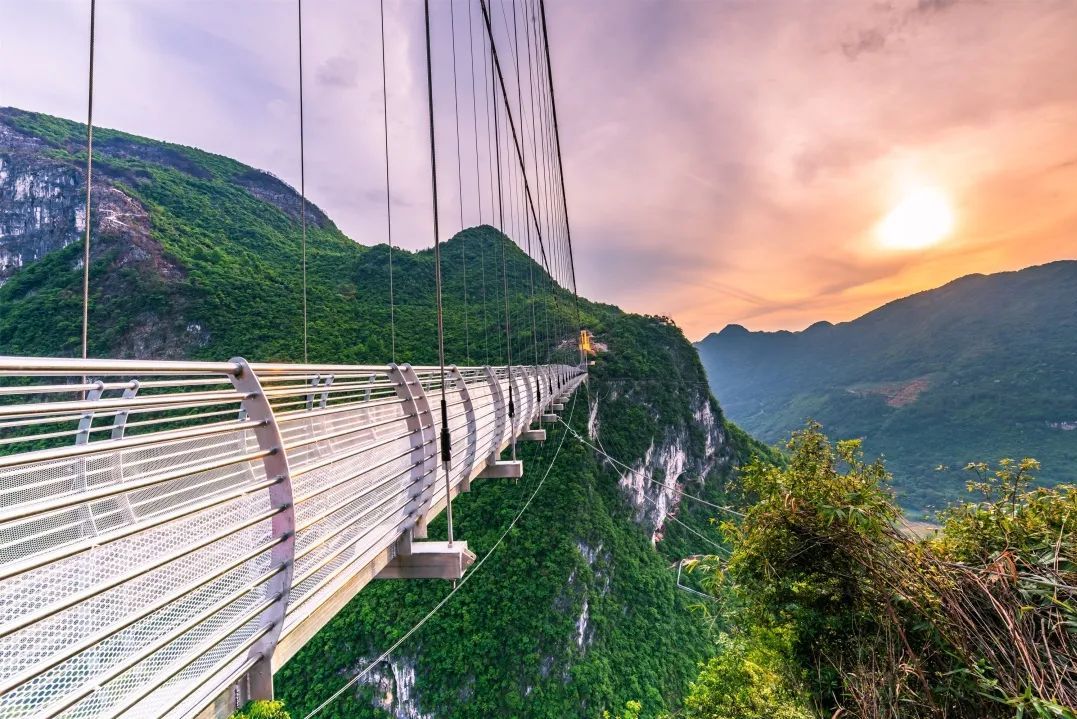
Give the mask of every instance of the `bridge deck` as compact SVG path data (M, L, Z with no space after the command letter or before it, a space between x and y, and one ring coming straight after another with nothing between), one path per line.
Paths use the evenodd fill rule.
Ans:
M442 384L453 447L447 490L456 495L495 462L509 443L546 415L555 397L567 396L585 377L583 369L567 366L446 368L398 366L346 366L40 359L0 357L0 716L127 717L194 717L232 686L243 696L270 696L272 674L393 558L401 539L424 538L427 524L446 504L446 480L438 455ZM517 413L508 417L510 387Z

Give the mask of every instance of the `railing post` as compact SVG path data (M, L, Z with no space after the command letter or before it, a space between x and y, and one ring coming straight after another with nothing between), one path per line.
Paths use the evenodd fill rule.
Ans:
M272 409L258 378L244 358L235 358L231 361L239 365L239 373L229 376L235 388L244 398L242 402L244 414L255 423L253 431L260 450L273 450L262 459L267 479L278 479L268 490L270 503L275 507L284 508L271 519L273 537L283 539L271 549L271 561L274 567L283 567L266 585L266 593L276 601L259 616L260 627L270 626L269 631L248 649L248 658L257 661L247 675L250 699L273 699L272 662L273 653L284 622L291 587L294 564L295 519L290 471L279 428Z
M409 491L410 502L407 508L410 516L406 526L408 537L400 544L401 553L410 553L410 538L424 538L426 534L426 525L423 519L432 501L438 458L436 430L433 417L425 391L414 370L409 364L399 365L391 364L389 373L398 396L402 399L408 416L406 421L412 451L409 456L412 463L411 477L412 481Z
M94 410L88 410L81 415L75 439L76 446L86 444L90 441L91 429L94 417ZM89 502L78 509L82 520L79 531L81 535L91 537L97 535L97 526ZM76 465L76 472L72 484L72 490L85 490L87 486L87 467L85 459L79 459ZM104 384L100 381L96 381L94 388L85 393L85 400L93 402L100 400L104 391Z
M533 424L540 411L542 403L541 377L542 375L542 365L536 365L533 370L532 377L534 385L532 389L534 399L533 408L529 420L529 427Z
M122 409L115 414L111 434L111 440L123 439L130 413L128 409ZM116 499L126 519L131 522L136 521L136 517L130 503L129 494L122 494ZM122 453L116 453L114 457L113 480L117 484L123 481L124 474ZM139 380L132 379L121 395L123 400L135 399L140 388Z
M461 492L470 491L470 479L477 455L477 426L473 402L467 384L457 366L453 365L448 370L448 375L456 382L459 389L465 414L466 428L465 456L463 463L463 472L461 482Z
M523 367L523 393L527 395L528 399L528 405L527 422L520 422L521 431L531 426L531 418L534 417L535 407L539 406L539 399L535 395L535 389L531 382L537 370L535 367Z
M519 427L514 425L512 429L514 438L518 436L530 423L529 419L534 406L534 399L530 389L526 368L522 365L517 365L516 378L512 380L515 384L517 393L520 398L519 418L517 420Z
M495 412L495 426L493 432L493 440L490 455L487 461L491 463L496 462L500 455L501 444L503 440L505 425L507 418L507 407L504 395L501 389L495 370L489 366L485 366L485 373L491 389Z

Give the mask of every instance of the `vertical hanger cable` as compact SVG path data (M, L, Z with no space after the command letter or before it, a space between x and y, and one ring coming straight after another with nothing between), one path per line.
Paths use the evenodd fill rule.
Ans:
M455 41L455 0L449 0L452 60L452 67L454 102L454 117L455 121L459 219L461 232L465 226L464 216L461 141L457 69L457 57ZM471 365L467 277L466 234L460 235L464 309L463 317L464 321L465 351L466 363Z
M303 355L304 363L309 362L308 351L308 311L307 288L307 206L305 192L305 139L304 116L303 61L302 0L297 0L298 56L299 85L300 165L301 205L302 251L302 302L303 324Z
M440 401L441 417L441 461L445 475L446 509L448 528L448 543L451 548L453 542L453 528L452 499L450 483L451 449L451 440L448 423L448 413L446 391L445 354L440 247L435 131L430 20L430 11L429 0L424 0L424 7L427 86L432 192L433 229L435 242L435 273L439 362L441 397Z
M93 118L95 32L96 0L91 0L90 7L88 86L87 121L86 191L85 218L85 237L83 251L83 297L81 339L81 354L83 359L88 358L89 283L91 230L92 225L91 210ZM84 377L83 384L87 384Z
M386 218L388 253L389 283L389 301L391 336L391 354L392 362L396 364L395 311L392 235L390 167L388 119L387 100L387 79L384 12L384 0L379 0L379 10L381 50L382 97L383 101L383 127L385 166L386 204Z

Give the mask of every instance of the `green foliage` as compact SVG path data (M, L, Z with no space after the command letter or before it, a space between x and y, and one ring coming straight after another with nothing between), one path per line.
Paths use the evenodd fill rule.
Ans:
M303 361L301 204L297 193L279 180L229 159L190 148L95 128L95 179L112 184L139 202L149 215L152 245L139 248L153 255L152 261L132 261L130 235L105 231L94 234L90 284L90 354L136 356L142 351L130 336L141 331L164 343L154 348L154 354L216 360L242 354L252 361ZM450 360L460 364L506 364L510 345L515 362L542 362L573 357L553 348L575 334L577 321L573 296L556 285L513 242L489 225L465 230L442 245L446 343ZM309 358L312 362L383 363L392 357L388 246L365 247L344 236L320 210L308 202L307 270L308 280ZM81 296L80 247L76 243L22 269L0 288L0 345L7 354L77 355L80 346ZM411 252L393 248L396 361L424 364L435 362L434 250ZM17 110L3 110L0 119L49 143L44 153L78 171L84 159L84 125ZM621 314L614 307L580 302L581 321L601 333L605 318ZM505 300L500 272L501 253L505 253L511 335L507 344L504 329ZM529 264L534 270L537 291L531 296ZM192 339L188 327L200 327L198 339Z
M686 699L684 715L687 719L811 719L813 715L797 688L801 684L800 671L792 664L790 632L753 627L747 633L734 636L724 633L718 640L719 654L705 665Z
M243 708L233 715L231 719L291 719L289 714L285 711L283 702L279 701L254 701L247 704Z
M608 712L604 710L602 715L603 719L639 719L642 706L640 702L631 700L626 702L624 710L619 716L615 717Z
M934 544L937 550L958 562L990 562L1007 552L1018 553L1020 559L1032 564L1043 561L1067 563L1070 569L1077 568L1077 539L1071 523L1077 516L1077 486L1063 485L1053 488L1032 488L1033 473L1040 467L1035 459L1026 458L1018 462L1005 457L993 468L985 463L972 463L967 468L978 477L969 483L969 491L982 494L982 501L956 504L939 513L944 531Z
M785 467L756 462L743 473L744 488L756 499L741 522L722 524L733 552L729 560L699 563L711 576L703 585L722 598L731 635L686 698L686 711L719 711L756 677L792 698L796 711L808 706L821 715L920 717L1072 717L1077 697L1071 678L1077 670L1077 570L1073 525L1077 516L1074 488L1030 489L1036 460L1002 460L993 467L978 462L968 466L977 476L968 489L982 494L983 501L955 505L942 514L943 526L939 535L916 541L898 529L902 517L889 490L890 476L880 461L865 461L858 441L830 442L816 423L793 434ZM750 710L778 714L783 702L775 700ZM744 659L761 637L767 639L756 660ZM766 696L746 688L744 697Z
M1060 299L1077 295L1077 261L1061 261L1016 272L964 277L940 288L898 300L853 321L836 325L819 324L800 332L750 332L733 326L696 344L712 385L728 416L765 442L779 442L808 418L819 420L835 436L863 438L866 452L885 457L896 478L893 484L902 505L923 519L965 493L962 468L973 459L1034 453L1044 466L1038 474L1040 486L1077 482L1077 442L1065 423L1077 420L1073 410L1077 403L1077 304ZM903 386L922 389L901 394Z

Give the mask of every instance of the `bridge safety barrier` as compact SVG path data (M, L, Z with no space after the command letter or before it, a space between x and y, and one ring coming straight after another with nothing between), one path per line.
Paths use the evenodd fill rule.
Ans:
M369 366L129 361L0 357L0 717L193 717L241 678L250 683L249 696L271 696L272 671L325 622L317 613L391 552L403 535L424 537L426 524L446 503L446 483L439 456L442 382L452 442L451 492L467 491L470 481L584 379L584 370L573 366L453 367Z

